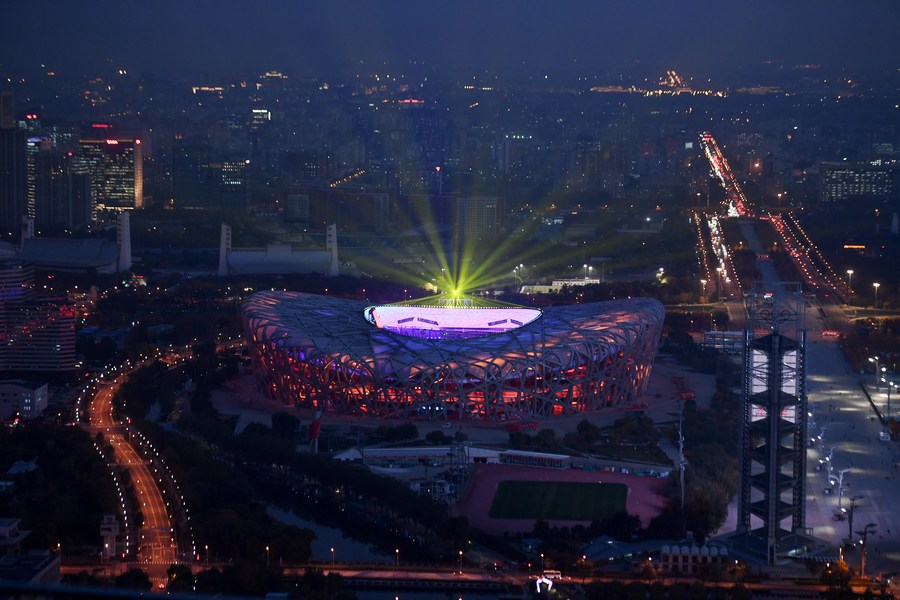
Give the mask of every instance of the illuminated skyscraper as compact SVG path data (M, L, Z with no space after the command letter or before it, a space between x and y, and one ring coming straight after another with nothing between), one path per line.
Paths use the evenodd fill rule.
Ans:
M36 157L39 152L44 151L49 151L52 146L51 140L47 137L40 136L36 137L27 137L25 147L26 175L26 192L25 215L30 218L35 218L36 186Z
M80 160L91 176L91 187L95 211L117 211L143 208L143 172L141 139L131 136L114 135L109 128L100 124L93 124L91 135L79 140L79 150Z

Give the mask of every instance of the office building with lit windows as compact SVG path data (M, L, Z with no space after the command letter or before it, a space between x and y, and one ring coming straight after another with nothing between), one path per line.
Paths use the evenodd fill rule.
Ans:
M820 170L820 190L819 197L822 202L832 202L843 201L862 196L885 198L895 198L898 191L898 176L900 172L896 168L855 163L837 162L833 163L823 163Z
M142 142L138 137L117 135L109 128L100 124L93 124L90 135L79 140L79 156L80 162L90 175L94 210L99 212L138 209L143 207L143 163Z

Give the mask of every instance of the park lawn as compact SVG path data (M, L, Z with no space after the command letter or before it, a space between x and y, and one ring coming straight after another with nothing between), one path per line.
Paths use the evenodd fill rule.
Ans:
M500 482L489 512L491 518L557 520L600 521L626 510L627 486L620 483L550 482L508 480Z

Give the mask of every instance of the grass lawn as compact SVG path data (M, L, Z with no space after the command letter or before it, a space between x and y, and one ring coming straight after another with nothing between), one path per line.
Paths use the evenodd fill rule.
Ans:
M492 518L599 521L626 510L627 485L618 483L611 484L574 482L546 482L509 480L500 482L489 513Z

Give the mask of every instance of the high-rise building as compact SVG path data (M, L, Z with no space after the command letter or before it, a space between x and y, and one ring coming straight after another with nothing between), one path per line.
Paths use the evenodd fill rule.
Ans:
M213 207L242 211L249 209L250 193L250 188L248 168L250 160L224 160L223 161L210 164L214 193Z
M26 264L14 261L0 262L0 292L3 296L0 302L0 371L14 373L67 374L75 369L75 315L72 305L64 298L47 298L37 299L33 297L33 270Z
M0 341L2 345L0 352L0 370L16 373L38 372L44 375L69 373L75 369L76 356L75 345L75 315L73 307L63 298L5 303L0 310Z
M10 129L14 128L14 104L12 92L2 92L0 95L0 129Z
M286 191L284 206L284 217L286 221L298 223L304 223L308 224L310 220L310 192L301 188L291 188Z
M175 139L173 146L172 169L172 196L175 206L179 208L198 209L206 209L211 207L212 198L210 162L210 144L208 140L195 138L181 139Z
M819 196L821 201L826 202L844 201L855 197L868 196L886 198L894 198L898 194L900 171L891 167L852 163L838 162L834 163L823 163L820 170L820 185Z
M25 132L16 128L13 116L13 97L11 92L3 92L0 96L0 229L10 232L18 230L21 220L26 214L26 185Z
M52 227L61 227L67 229L76 229L91 223L91 200L90 177L86 169L78 165L71 153L54 150L47 150L36 153L32 159L34 164L35 182L34 196L35 202L35 223L39 228Z
M458 228L466 237L485 238L493 238L498 235L503 215L503 199L493 196L465 196L457 199L456 207Z
M138 137L113 134L111 129L94 124L90 135L79 140L79 155L82 163L91 175L91 184L94 207L95 211L117 211L143 208L143 162L141 141Z
M295 149L297 150L285 150L279 153L278 163L279 180L283 183L295 185L320 180L324 178L323 162L319 153L313 150Z
M576 143L575 166L575 173L580 178L582 183L593 183L599 180L601 172L602 157L600 144L590 135L579 135Z
M25 153L26 169L26 191L25 214L28 218L35 218L36 214L35 210L36 196L36 156L39 152L51 150L52 145L50 139L44 136L26 137Z
M0 303L32 300L34 293L34 270L31 264L13 260L0 261Z

